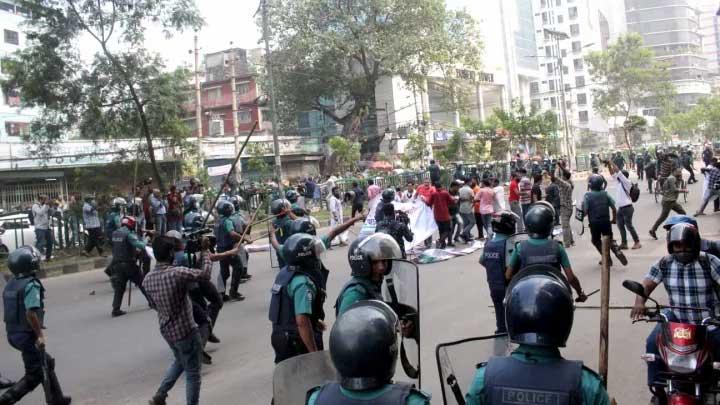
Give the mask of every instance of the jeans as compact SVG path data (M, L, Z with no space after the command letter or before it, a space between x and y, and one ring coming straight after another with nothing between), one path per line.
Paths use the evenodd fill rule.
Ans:
M518 201L511 201L510 203L510 207L511 211L517 215L518 217L516 224L516 232L519 233L524 231L524 217L521 205Z
M361 203L357 204L354 204L352 205L351 218L354 218L357 213L362 213L363 209L363 204Z
M477 212L473 214L478 231L478 239L480 239L484 238L484 231L483 227L482 216L481 214Z
M706 207L711 200L715 199L715 203L716 205L719 198L720 200L720 190L714 190L710 188L708 188L705 192L703 199L703 201L698 211L700 213L704 213L704 211Z
M532 205L533 204L521 204L522 212L522 218L524 219L525 216L529 210Z
M44 252L47 260L51 259L52 254L53 242L53 235L51 229L39 229L35 228L36 240L36 246L40 252Z
M67 236L68 246L71 247L79 246L80 242L79 220L78 217L72 216L68 216L67 221Z
M657 337L661 330L662 324L658 323L653 329L647 338L646 343L646 353L651 353L656 355L656 361L647 363L648 367L647 373L648 377L648 385L654 385L653 383L656 379L658 375L665 367L663 364L659 354L657 343ZM717 328L712 331L708 331L706 336L714 348L713 353L713 357L716 362L720 357L720 328ZM677 319L671 311L667 310L663 311L669 321L677 321Z
M461 235L464 239L468 240L472 239L472 229L476 224L475 215L472 213L461 213L460 215L462 219L463 223L463 227Z
M489 240L492 238L493 234L491 220L492 222L492 214L483 214L482 216L484 231L485 229L487 239Z
M173 218L169 218L167 222L167 230L175 230L179 232L182 232L182 219Z
M637 170L638 178L641 182L644 178L644 169L643 165L637 165Z
M675 201L662 201L662 211L659 217L651 229L653 232L657 230L667 218L672 210L679 214L683 215L687 214L680 204Z
M167 221L166 216L165 214L161 214L159 215L155 215L154 218L154 225L155 235L159 236L164 235L166 234L167 230Z
M647 176L648 189L648 193L653 194L653 184L655 179L653 177L649 176Z
M572 230L570 226L570 223L572 219L573 207L560 207L560 219L562 227L563 235L563 242L565 247L569 247L574 243Z
M185 372L186 382L186 403L189 405L195 405L199 404L199 400L201 383L201 363L200 359L202 351L201 341L199 331L195 329L188 337L173 343L168 342L174 356L174 360L168 368L159 388L155 396L158 400L167 398L167 393L171 390L182 373Z
M85 252L90 253L93 248L97 248L98 254L102 255L102 235L101 228L86 228L88 235L88 241L85 247Z
M634 208L632 204L619 208L617 214L617 224L620 231L621 239L621 243L626 246L627 242L627 238L626 227L630 233L635 243L639 243L639 238L635 228L632 222L634 212Z
M463 227L462 219L459 214L452 215L451 230L449 241L447 242L451 243L456 240L459 240Z

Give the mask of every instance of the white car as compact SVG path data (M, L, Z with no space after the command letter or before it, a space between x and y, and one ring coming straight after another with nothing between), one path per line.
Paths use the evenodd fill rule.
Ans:
M35 246L36 238L34 226L30 223L27 212L16 213L4 215L2 210L0 210L0 256L21 246L28 245ZM53 226L56 239L58 234L57 226Z

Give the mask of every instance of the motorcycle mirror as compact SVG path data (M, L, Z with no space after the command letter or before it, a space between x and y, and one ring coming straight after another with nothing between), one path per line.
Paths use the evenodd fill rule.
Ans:
M635 281L629 280L624 280L622 284L624 288L628 289L629 290L635 294L640 296L644 298L648 298L645 292L643 285Z

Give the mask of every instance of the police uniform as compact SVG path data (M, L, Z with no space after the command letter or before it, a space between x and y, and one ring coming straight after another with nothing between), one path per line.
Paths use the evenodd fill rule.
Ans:
M382 297L379 285L364 277L352 277L351 280L344 285L336 301L335 307L336 309L336 316L343 313L345 310L353 304L359 301L373 299L382 300Z
M239 297L238 291L242 270L242 265L237 256L233 256L224 258L220 260L220 271L225 287L225 294L231 297ZM232 249L236 243L231 233L235 231L235 225L231 217L227 216L222 216L216 225L214 231L216 238L216 244L218 253L226 252ZM227 288L227 278L231 278L230 288ZM230 272L232 266L232 277Z
M112 241L112 236L115 230L121 229L121 223L122 215L117 209L113 208L108 215L106 222L106 234L107 240Z
M495 309L496 325L496 333L503 333L506 331L505 318L505 313L503 301L507 285L505 277L506 249L506 243L508 236L500 233L495 233L493 239L485 244L479 263L484 266L487 272L487 279L491 297Z
M414 388L409 384L389 384L377 389L358 391L352 391L341 387L339 383L330 383L312 390L309 394L307 405L363 404L384 405L397 405L401 404L414 405L430 405L430 396L427 394Z
M545 264L554 267L559 271L564 268L569 268L571 267L568 255L564 247L557 241L550 239L541 239L531 238L526 241L520 242L514 250L508 264L511 269L515 272L530 265L541 264Z
M55 371L55 360L46 352L38 348L36 344L38 338L27 319L26 311L33 311L37 314L41 324L44 324L44 287L34 274L24 274L11 278L3 292L4 314L8 341L11 346L22 353L22 357L25 369L24 377L0 396L0 404L8 404L20 401L23 396L32 391L43 382L43 362L47 364L48 372L50 393L46 393L46 397L50 396L53 400L52 404L64 404L69 403L69 398L64 398Z
M136 285L144 295L146 295L142 283L144 277L137 264L136 257L136 250L143 251L146 246L137 236L134 232L123 226L112 233L112 244L113 258L111 264L111 280L114 293L112 306L114 315L119 313L128 280Z
M412 241L414 237L413 233L407 225L393 218L386 218L383 220L378 222L376 226L376 232L381 232L389 234L398 244L401 250L403 259L407 258L405 248L405 240Z
M291 234L290 228L293 221L286 215L276 218L273 220L273 224L276 229L275 234L278 243L282 245L288 239ZM285 262L279 249L276 253L280 268L285 267Z
M509 357L492 359L488 362L479 366L466 397L466 405L494 405L528 403L551 403L561 405L581 404L588 405L608 405L610 401L599 376L580 362L564 360L556 347L538 347L521 344Z
M241 272L240 277L241 280L249 278L248 274L248 270L247 263L248 265L249 256L248 252L244 249L244 245L241 245L240 250L238 254L238 258L240 261ZM233 223L235 232L241 235L244 235L247 225L244 217L237 211L230 217Z
M592 243L602 255L602 244L601 239L603 235L609 235L612 239L612 228L610 220L610 209L615 206L614 199L604 190L602 191L590 191L585 194L583 204L583 209L588 218L592 239Z
M183 226L188 230L196 230L201 222L202 224L202 219L198 220L198 218L201 218L201 214L197 210L193 209L184 215L183 222Z

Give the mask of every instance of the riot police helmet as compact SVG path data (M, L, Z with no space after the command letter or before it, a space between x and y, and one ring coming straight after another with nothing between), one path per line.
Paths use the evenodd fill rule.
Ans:
M284 199L276 199L271 202L271 214L274 215L279 216L284 215L286 211L290 208L290 204L288 200Z
M305 268L312 268L319 264L326 249L323 243L318 237L309 234L299 233L290 236L282 246L283 257L289 266Z
M546 239L551 235L554 224L555 213L553 207L543 202L539 202L532 205L525 216L524 222L530 237L536 239Z
M675 225L681 223L685 223L690 224L694 226L699 230L697 222L695 218L687 215L676 215L667 219L663 226L665 230L669 230Z
M537 265L528 267L519 273L509 285L504 301L505 307L506 323L510 341L514 343L535 346L564 347L572 329L574 314L574 305L571 291L561 275L554 272L553 268L545 265Z
M593 191L602 191L603 189L604 182L604 178L599 174L593 174L588 181L590 189Z
M134 230L136 226L136 221L135 217L131 216L124 216L121 220L121 226L123 226L131 230Z
M127 203L125 199L120 197L117 197L113 199L112 204L115 209L119 209L127 205Z
M515 233L517 220L515 214L509 211L503 211L498 214L492 217L491 224L493 233L497 233L507 235L511 235Z
M9 254L7 260L7 265L9 269L14 275L27 274L31 274L40 269L41 254L34 246L21 246Z
M701 250L701 238L697 227L687 223L680 223L671 227L667 234L667 249L669 254L679 261L685 264L690 263L697 259ZM680 249L676 250L679 244Z
M362 239L357 239L352 242L348 250L348 259L351 269L351 275L359 277L371 278L373 267L373 263L379 261L385 261L384 275L389 274L392 269L392 260L398 259L402 259L402 252L397 242L389 234L378 232Z
M230 202L231 202L234 208L235 212L239 212L241 207L241 205L244 201L244 200L241 196L237 195L230 197Z
M317 230L320 226L319 221L313 217L302 217L295 220L291 223L290 230L290 235L294 234L301 233L309 234L315 236L317 235Z
M396 192L393 188L386 188L382 193L382 201L386 203L390 203L390 202L394 201Z
M292 204L296 203L297 202L299 197L299 193L297 191L293 190L288 190L285 195L285 198Z
M234 208L233 204L226 200L222 200L218 202L217 206L217 210L220 215L224 217L228 217L232 215L234 212Z
M340 383L343 388L355 391L362 391L380 388L391 382L395 372L398 352L398 338L399 322L398 317L390 307L382 301L374 300L364 300L352 305L338 317L330 332L329 347L331 359L341 378Z

